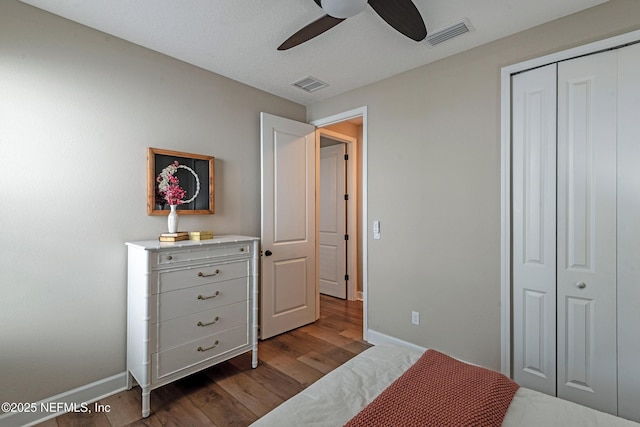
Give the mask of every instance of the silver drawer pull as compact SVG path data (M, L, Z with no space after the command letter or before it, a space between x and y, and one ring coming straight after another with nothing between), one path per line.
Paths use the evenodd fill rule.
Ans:
M206 297L202 295L198 295L197 299L201 300L205 300L215 298L220 295L220 291L216 291L214 295L210 296L206 296Z
M219 321L219 316L216 316L213 322L204 323L200 321L197 324L197 326L203 327L215 324Z
M197 351L202 352L204 352L216 348L220 341L216 340L213 346L205 348L201 347L201 346L197 348Z
M202 272L199 272L198 275L200 277L210 277L215 276L220 273L220 270L218 269L216 269L214 273L210 274L206 274Z
M583 289L586 288L587 285L583 282L579 282L574 285L579 289Z

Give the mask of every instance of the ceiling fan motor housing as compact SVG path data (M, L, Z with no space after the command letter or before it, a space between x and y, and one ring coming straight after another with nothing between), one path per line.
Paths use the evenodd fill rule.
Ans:
M351 17L356 15L363 11L366 7L368 2L367 0L321 0L322 8L327 14L335 18L343 19Z

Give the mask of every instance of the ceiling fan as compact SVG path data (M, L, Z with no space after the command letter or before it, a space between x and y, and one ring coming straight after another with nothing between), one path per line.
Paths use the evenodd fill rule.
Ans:
M348 18L356 15L363 11L368 3L377 14L392 27L402 34L416 41L421 41L426 37L427 31L423 20L418 10L411 0L314 0L315 3L325 11L326 15L312 22L295 33L279 46L277 50L286 50L303 43L327 31Z

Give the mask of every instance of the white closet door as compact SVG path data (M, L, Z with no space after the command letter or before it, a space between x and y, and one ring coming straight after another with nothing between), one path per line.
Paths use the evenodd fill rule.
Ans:
M344 143L320 148L320 184L319 257L320 293L343 299L346 299L346 243L345 239L346 231L346 204L345 159L346 147Z
M610 413L617 413L616 300L616 155L617 121L617 50L563 62L558 65L558 244L557 252L558 358L558 396Z
M514 380L523 386L552 395L556 394L556 172L556 64L515 75L512 80L513 108L512 122L513 190L513 351Z
M632 45L619 50L618 149L618 328L618 414L623 417L640 421L640 248L640 87L640 45Z

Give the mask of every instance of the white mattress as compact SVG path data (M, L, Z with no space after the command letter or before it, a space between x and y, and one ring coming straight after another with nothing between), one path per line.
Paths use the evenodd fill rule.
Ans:
M406 370L418 360L422 353L403 347L382 344L375 346L363 352L328 374L251 425L257 427L310 426L342 426L365 407L371 401ZM562 426L640 427L639 424L521 387L514 397L504 420L503 426L523 427Z

